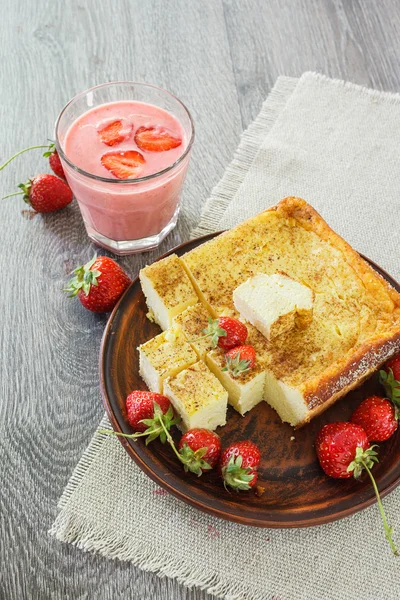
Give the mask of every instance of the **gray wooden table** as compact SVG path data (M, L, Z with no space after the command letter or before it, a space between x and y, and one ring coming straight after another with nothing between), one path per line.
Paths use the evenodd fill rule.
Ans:
M63 3L52 0L3 0L0 4L1 73L0 122L1 131L0 162L20 148L51 138L54 121L61 107L76 93L95 84L115 80L142 80L162 86L179 96L191 109L196 125L197 135L178 226L158 251L162 252L188 238L190 230L198 221L202 205L232 156L241 132L252 121L278 75L298 76L307 69L385 90L400 91L400 12L397 0L118 0L69 0ZM57 501L74 467L90 439L103 412L98 383L97 364L100 340L107 317L88 313L76 302L67 300L61 290L72 267L89 259L96 248L88 241L76 203L61 212L43 217L24 212L21 199L11 198L1 203L0 288L0 349L1 371L0 419L0 600L67 599L204 600L210 597L198 590L187 590L176 583L139 570L128 564L103 559L52 539L46 534L55 516ZM0 175L0 196L14 190L15 185L47 167L38 150L19 159ZM158 253L120 260L132 276Z

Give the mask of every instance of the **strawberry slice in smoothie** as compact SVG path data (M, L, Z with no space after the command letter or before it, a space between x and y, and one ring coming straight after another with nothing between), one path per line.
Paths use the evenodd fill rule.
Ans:
M98 123L97 130L100 136L101 141L105 144L109 146L113 146L120 143L126 139L130 134L132 130L133 124L126 119L118 119L116 120L112 119Z
M145 160L142 154L134 150L129 150L120 152L117 151L104 154L101 158L101 162L104 167L110 171L113 175L119 179L133 179L139 177L143 171Z
M151 152L160 152L167 151L179 147L182 143L182 139L178 136L175 135L170 131L163 127L158 126L156 127L145 127L141 126L137 131L135 135L135 142L140 149Z

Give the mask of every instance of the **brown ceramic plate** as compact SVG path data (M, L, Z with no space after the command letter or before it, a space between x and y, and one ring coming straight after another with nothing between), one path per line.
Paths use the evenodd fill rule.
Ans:
M266 490L260 498L252 492L226 492L215 471L198 477L190 473L185 474L170 448L156 440L146 447L142 440L135 443L120 437L120 441L132 458L147 475L173 495L199 509L221 518L253 526L285 528L311 526L326 523L348 516L374 503L375 497L372 486L365 475L361 481L331 479L324 475L317 461L314 449L314 441L320 428L328 422L348 420L352 412L362 399L372 394L383 394L376 375L350 393L305 427L295 432L290 426L281 422L277 414L264 401L243 417L229 407L226 426L218 430L224 446L235 440L252 439L262 450L259 482ZM161 329L146 318L147 309L138 279L136 279L122 298L110 317L103 338L100 359L100 378L105 407L113 427L118 432L133 433L125 418L125 397L134 389L147 389L139 375L137 346L159 333ZM374 468L374 475L383 497L400 483L400 431L379 447L380 462ZM173 251L180 255L217 235L213 234L182 245ZM399 291L400 286L376 265L368 262Z

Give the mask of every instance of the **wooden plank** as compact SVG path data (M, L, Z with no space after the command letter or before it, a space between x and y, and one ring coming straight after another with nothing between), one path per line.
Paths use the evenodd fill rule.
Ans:
M384 0L378 3L373 0L320 0L316 3L305 0L253 0L249 3L238 0L223 0L226 22L244 128L255 118L263 101L279 75L299 76L306 71L315 71L364 85L397 92L400 86L400 68L398 58L400 50L400 16L397 0Z

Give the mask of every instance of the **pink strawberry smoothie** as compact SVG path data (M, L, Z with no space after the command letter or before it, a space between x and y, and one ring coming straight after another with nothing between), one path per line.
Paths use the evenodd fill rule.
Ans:
M98 177L115 180L115 183L85 176L64 162L64 168L68 182L79 204L88 231L94 232L116 241L137 240L159 234L170 222L178 210L180 195L188 164L188 156L176 166L163 174L155 175L174 164L185 151L188 141L181 123L171 114L157 106L136 101L118 101L97 106L77 118L70 126L65 136L63 150L71 162L84 171ZM134 180L153 175L147 181ZM115 121L118 126L114 133Z

